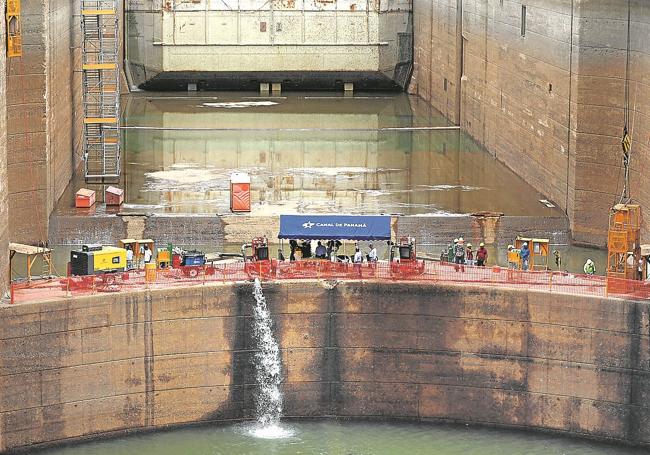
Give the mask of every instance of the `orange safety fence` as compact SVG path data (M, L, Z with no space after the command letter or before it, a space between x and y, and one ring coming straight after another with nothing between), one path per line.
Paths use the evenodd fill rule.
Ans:
M530 289L550 292L603 297L607 295L637 299L650 299L650 282L606 278L601 276L578 275L562 272L512 270L495 266L481 267L439 262L390 263L384 262L356 264L311 260L292 262L280 262L276 260L252 263L234 263L149 270L133 270L125 272L101 275L64 277L11 284L11 303L51 300L104 293L125 292L148 289L160 289L216 283L247 281L258 277L266 281L313 279L403 281L447 283L461 283L485 286Z

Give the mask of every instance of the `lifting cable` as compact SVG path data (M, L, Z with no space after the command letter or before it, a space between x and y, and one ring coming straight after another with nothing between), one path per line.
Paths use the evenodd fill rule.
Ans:
M623 151L624 181L624 186L619 203L629 203L631 199L630 194L629 175L630 177L630 155L632 142L629 133L630 112L629 87L629 75L631 47L631 0L628 0L627 35L626 62L625 74L624 111L624 128L621 143Z

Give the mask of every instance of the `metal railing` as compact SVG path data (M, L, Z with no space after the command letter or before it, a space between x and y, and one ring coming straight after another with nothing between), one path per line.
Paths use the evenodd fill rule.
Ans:
M650 299L650 282L616 279L608 279L604 277L545 271L523 271L494 267L463 266L442 262L430 262L413 264L379 263L350 264L315 261L282 262L234 263L152 270L137 270L101 275L66 277L11 284L11 303L20 303L53 300L104 293L127 292L150 289L161 289L217 283L226 283L246 281L257 278L268 281L299 280L349 280L463 284L474 286L521 289L567 294L601 297L611 296L639 300Z

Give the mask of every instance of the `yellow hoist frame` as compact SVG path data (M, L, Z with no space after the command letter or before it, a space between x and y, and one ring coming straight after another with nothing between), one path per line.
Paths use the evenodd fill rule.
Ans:
M14 57L22 57L21 15L21 5L20 0L7 0L6 22L7 34L7 55L9 58Z

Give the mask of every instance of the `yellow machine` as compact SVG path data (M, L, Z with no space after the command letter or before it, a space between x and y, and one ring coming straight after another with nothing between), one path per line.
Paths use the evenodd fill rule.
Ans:
M93 257L93 264L95 272L108 270L123 269L126 267L126 249L107 246L100 251L94 252Z
M81 251L72 251L70 256L71 274L76 276L91 275L118 272L126 270L126 250L122 248L118 248L110 246L92 245L84 245Z
M529 265L529 270L548 270L549 247L550 241L549 239L526 238L518 236L515 241L515 251L510 251L508 254L508 262L512 262L518 264L518 268L521 269L521 260L519 252L522 248L524 243L527 243L530 250Z
M156 259L156 263L158 267L162 269L171 266L171 260L172 256L171 251L167 248L159 248L157 252Z

